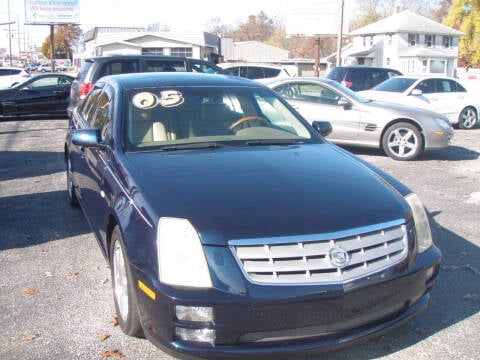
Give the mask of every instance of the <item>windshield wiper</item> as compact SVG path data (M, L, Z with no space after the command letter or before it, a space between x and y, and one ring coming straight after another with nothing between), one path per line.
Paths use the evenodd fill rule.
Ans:
M214 149L224 147L225 145L218 143L209 142L205 143L199 143L181 144L168 146L164 146L159 149L162 151L174 151L178 150L199 149Z
M273 145L292 145L300 143L304 142L303 141L298 139L267 139L263 140L258 140L248 141L245 143L249 146L254 146Z

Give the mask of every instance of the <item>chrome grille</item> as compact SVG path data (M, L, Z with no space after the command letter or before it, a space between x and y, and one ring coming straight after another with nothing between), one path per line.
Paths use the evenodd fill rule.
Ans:
M298 241L294 238L274 239L251 241L230 241L231 248L246 276L253 282L278 284L323 283L335 283L344 282L370 274L391 266L406 258L408 251L407 228L402 224L376 230L371 230L351 235L330 238L321 236L316 239L307 239L303 238ZM344 263L335 265L331 257L332 249L339 250L347 259Z

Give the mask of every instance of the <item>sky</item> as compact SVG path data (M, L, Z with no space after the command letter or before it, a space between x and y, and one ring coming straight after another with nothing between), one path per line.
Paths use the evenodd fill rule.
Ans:
M262 11L272 19L285 21L292 0L243 0L239 1L217 0L135 0L128 1L122 0L79 0L80 8L80 27L84 32L96 26L134 26L145 27L149 24L156 23L168 25L172 31L193 30L202 31L206 29L206 24L212 19L218 17L221 24L236 26L246 21L249 15L257 15ZM34 25L24 26L24 0L0 0L0 23L7 18L7 9L9 4L11 17L19 19L18 23L11 26L11 32L16 33L20 30L21 47L24 47L22 42L39 46L49 34L49 25ZM0 47L6 47L8 43L8 25L0 25ZM295 0L294 4L301 1L317 4L330 0ZM13 41L18 49L18 39Z

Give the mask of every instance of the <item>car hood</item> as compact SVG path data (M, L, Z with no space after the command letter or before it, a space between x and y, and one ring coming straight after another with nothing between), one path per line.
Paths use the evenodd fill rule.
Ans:
M410 103L409 99L397 93L380 91L375 91L368 90L359 92L361 96L372 101L367 103L370 107L375 107L390 111L394 111L400 114L406 114L410 117L420 116L428 114L434 117L439 116L439 114L433 111L423 108L419 107L415 107L415 104Z
M400 194L382 178L352 156L330 144L277 147L234 148L198 151L134 153L126 155L126 167L136 180L134 192L141 194L135 201L140 201L139 208L151 209L154 222L163 216L188 218L199 233L203 243L225 245L229 239L246 239L309 234L332 233L406 218L408 209Z

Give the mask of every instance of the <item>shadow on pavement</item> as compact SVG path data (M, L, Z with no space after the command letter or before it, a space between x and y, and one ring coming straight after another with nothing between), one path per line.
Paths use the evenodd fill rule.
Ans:
M58 191L35 193L0 198L0 216L2 225L0 227L0 251L8 249L32 246L48 242L89 233L90 229L83 217L81 210L70 207L68 202L67 191Z
M59 172L65 171L63 156L63 152L25 151L0 151L0 181L10 180L48 175Z

